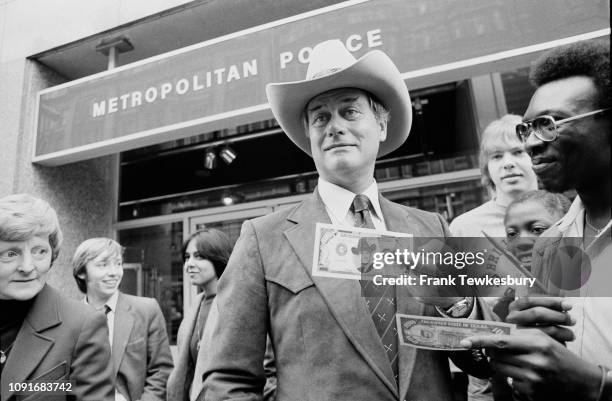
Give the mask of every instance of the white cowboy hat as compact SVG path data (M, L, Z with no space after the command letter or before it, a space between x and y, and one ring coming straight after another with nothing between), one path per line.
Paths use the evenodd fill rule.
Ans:
M341 88L357 88L371 93L381 102L390 113L390 119L387 126L387 139L380 145L378 157L388 154L402 145L409 135L412 119L412 111L411 102L407 88L396 66L386 54L378 50L371 51L357 60L345 47L341 41L336 39L319 43L312 50L305 80L282 83L271 83L266 86L267 97L273 113L281 127L291 140L302 150L311 155L310 141L306 134L302 118L302 114L307 104L313 97L330 90Z

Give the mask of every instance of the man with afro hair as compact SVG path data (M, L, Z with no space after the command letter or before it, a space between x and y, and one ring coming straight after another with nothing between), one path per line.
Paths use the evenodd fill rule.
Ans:
M524 327L511 335L468 338L464 345L487 348L494 370L508 378L517 398L533 400L612 400L612 321L610 317L612 310L612 264L610 146L610 47L609 40L576 43L547 52L532 66L531 79L536 89L521 124L517 125L517 135L524 142L533 164L533 168L546 190L558 192L574 189L577 195L567 214L540 237L534 249L532 260L532 271L555 297L539 297L519 298L511 304L507 321ZM578 259L574 275L568 269Z

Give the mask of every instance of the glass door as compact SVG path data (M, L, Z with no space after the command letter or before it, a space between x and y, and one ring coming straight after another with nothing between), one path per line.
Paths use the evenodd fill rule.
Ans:
M192 233L205 228L213 228L221 230L228 235L233 245L238 239L243 222L246 220L265 215L273 211L273 206L263 206L259 207L218 213L211 213L194 216L189 218L189 222L185 226L184 239L188 238ZM187 313L191 307L193 301L197 293L196 287L191 285L188 280L183 279L184 309Z

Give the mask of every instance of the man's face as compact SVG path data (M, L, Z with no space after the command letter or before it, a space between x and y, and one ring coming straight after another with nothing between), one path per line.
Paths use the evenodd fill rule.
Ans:
M88 296L92 296L104 300L110 298L118 289L123 275L122 258L120 255L110 255L108 251L104 251L95 258L86 263L85 272L78 276L86 280L87 292Z
M35 236L25 241L0 241L0 299L21 300L29 300L39 293L46 281L47 274L51 266L52 254L52 249L49 243L48 235Z
M306 107L308 122L307 133L310 139L311 149L316 168L323 179L338 185L347 187L347 183L373 175L374 167L380 143L386 139L386 123L377 121L364 90L346 88L331 91L317 96L310 101Z
M537 180L532 168L531 160L529 156L525 151L524 145L517 140L510 143L501 142L490 149L487 166L491 180L495 186L496 193L513 194L519 194L531 190L537 189Z
M602 179L608 179L610 159L609 117L605 116L590 116L558 126L558 138L551 142L543 142L532 133L526 141L526 150L530 154L535 172L546 189L559 192L569 189L592 188L602 184ZM590 77L576 76L547 83L538 88L532 98L524 117L524 122L542 115L549 115L558 120L595 110L596 88Z

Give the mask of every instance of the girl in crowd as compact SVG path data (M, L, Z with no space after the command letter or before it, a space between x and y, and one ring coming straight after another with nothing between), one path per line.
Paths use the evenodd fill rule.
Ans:
M175 368L168 381L167 398L174 401L184 401L196 398L200 389L201 378L194 378L200 343L211 307L214 298L217 292L217 283L226 266L227 262L232 251L232 244L227 235L217 229L204 229L193 233L183 244L183 255L185 272L193 285L197 286L200 291L191 309L191 313L187 314L180 325L177 338L177 357L175 361Z

